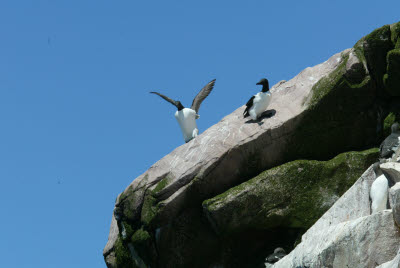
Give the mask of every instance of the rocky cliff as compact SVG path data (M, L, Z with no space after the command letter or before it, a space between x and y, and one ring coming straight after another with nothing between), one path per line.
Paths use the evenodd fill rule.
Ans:
M301 243L288 255L273 265L266 264L266 267L280 268L295 267L307 267L311 268L328 267L341 267L368 268L377 267L396 268L400 267L400 216L398 208L400 207L400 163L394 162L388 162L380 165L388 180L390 185L394 185L389 192L388 209L373 213L370 208L370 197L371 185L377 177L370 167L354 184L302 237Z
M317 221L362 174L368 166L377 160L377 147L382 140L385 130L390 123L399 119L400 81L400 23L381 27L363 38L353 47L335 55L322 64L306 69L289 81L283 81L272 87L273 100L269 108L273 113L272 117L265 116L260 124L243 119L241 107L193 140L179 147L156 163L147 171L136 179L118 196L113 214L108 242L103 253L108 267L263 267L265 258L277 245L291 251L301 240L301 235ZM389 224L390 212L384 212L379 224ZM346 227L349 232L358 225Z

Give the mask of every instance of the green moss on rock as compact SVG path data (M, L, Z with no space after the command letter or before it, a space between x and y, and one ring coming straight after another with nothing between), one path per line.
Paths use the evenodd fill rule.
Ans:
M118 268L134 268L135 266L128 247L126 246L121 237L118 237L115 243L115 249L114 247L116 263Z
M124 232L124 236L123 238L122 236L123 240L129 239L132 235L134 231L131 225L125 221L122 221L121 223L121 227L123 227Z
M150 225L152 222L157 213L158 209L157 208L157 202L156 198L151 194L153 193L147 193L144 200L142 208L141 217L141 222L146 226L150 226Z
M378 157L378 149L373 148L362 152L350 152L342 154L328 161L298 160L284 164L266 171L256 177L213 198L203 202L204 210L213 225L219 233L232 233L248 229L268 229L278 227L298 228L307 229L354 183L370 164L376 161Z
M389 24L375 30L364 38L363 47L365 57L367 61L367 65L370 72L370 74L376 83L378 89L383 87L383 77L386 72L386 56L389 51L394 48L391 38L391 30Z
M327 76L321 79L313 86L310 99L305 103L306 109L298 120L297 126L293 137L289 142L285 156L285 161L289 161L300 158L311 159L328 159L336 155L341 152L373 146L377 143L377 139L381 133L377 133L377 123L379 118L378 107L376 103L376 92L374 84L370 76L365 74L360 83L351 83L346 78L346 65L348 58L348 54L344 54L341 62L335 70ZM322 146L316 146L317 143Z
M121 214L125 215L126 218L130 219L134 219L134 212L129 209L132 205L136 199L136 194L131 185L125 191L120 194L119 199L116 205L120 210L121 212Z
M376 85L378 95L382 95L383 91L380 90L385 89L385 94L389 94L391 96L400 96L400 62L399 58L400 40L400 22L390 25L386 25L373 31L373 32L359 40L354 47L356 54L361 60L367 64L369 72Z
M141 206L142 201L143 203L144 194L146 190L146 186L148 181L148 177L147 175L141 179L139 184L135 188L131 185L122 193L120 195L116 204L116 206L121 214L120 216L125 220L133 223L137 222L140 218Z
M396 114L392 112L385 118L384 123L384 137L387 137L391 132L391 128L392 124L399 121L398 119L397 119L399 115L396 116Z
M150 239L150 236L148 232L142 229L139 229L132 235L131 240L134 246L137 245L143 244L144 243Z
M142 228L138 230L133 234L131 238L131 242L136 252L145 263L151 263L153 257L152 252L153 243L152 239L150 235L147 231Z
M122 218L118 223L121 233L118 243L119 260L126 261L129 251L128 243L132 248L135 260L129 264L134 266L120 266L123 267L142 267L140 263L154 264L156 262L157 254L155 249L154 242L151 238L150 232L154 229L153 221L157 214L159 205L156 196L160 192L168 185L169 178L167 177L159 181L152 189L146 187L148 179L146 175L141 183L134 188L130 186L120 195L117 201L116 208Z
M145 195L141 212L141 220L142 224L148 228L150 228L154 227L154 221L159 211L160 204L158 203L157 196L168 184L170 180L168 177L166 177L159 181L153 189L154 190L148 189L145 194Z
M384 76L383 81L384 79L385 90L392 96L400 96L400 48L398 49L394 49L390 51L387 55L387 72Z
M321 78L313 87L312 90L312 95L311 99L308 104L310 108L318 104L318 102L331 92L331 90L337 86L338 84L343 82L344 78L345 70L347 61L349 56L348 55L348 54L343 57L342 61L336 69L326 77Z
M158 182L156 186L153 191L154 194L156 194L160 192L162 190L167 186L169 181L168 177L166 178L164 178Z
M393 45L394 43L395 48L400 48L400 22L391 25L391 38Z

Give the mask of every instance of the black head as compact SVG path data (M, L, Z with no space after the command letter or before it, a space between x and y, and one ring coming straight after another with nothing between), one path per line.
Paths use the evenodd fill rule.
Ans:
M178 103L176 105L178 109L179 112L181 110L184 109L184 107L181 103L180 101L175 102Z
M269 83L267 79L266 78L262 78L256 85L262 85L263 87L262 91L265 92L269 90Z
M394 123L391 127L391 132L394 133L399 133L399 124L398 123Z
M266 78L262 78L256 85L269 85L269 83L267 79Z
M282 248L276 248L274 251L275 255L277 253L281 253L286 254L285 250Z
M372 167L374 172L376 176L377 177L381 175L382 175L382 170L380 168L380 164L381 163L378 162L374 163Z

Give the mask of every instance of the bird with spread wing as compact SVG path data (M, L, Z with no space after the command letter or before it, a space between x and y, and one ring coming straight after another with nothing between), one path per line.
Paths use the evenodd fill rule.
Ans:
M183 134L184 139L186 143L198 135L198 130L197 125L195 120L199 118L198 112L201 104L204 100L211 92L214 86L216 79L214 79L201 89L194 99L192 103L191 108L186 108L182 105L180 101L174 100L160 93L156 92L149 92L155 94L159 96L168 102L174 105L177 109L176 114L175 112L175 117L179 124Z

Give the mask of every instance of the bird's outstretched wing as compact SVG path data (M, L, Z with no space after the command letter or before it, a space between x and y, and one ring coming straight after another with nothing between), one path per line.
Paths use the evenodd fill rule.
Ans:
M172 104L178 108L178 102L173 100L166 96L157 92L151 92L149 93L155 94L159 96L168 102Z
M197 94L192 103L191 108L192 109L196 111L196 113L198 113L200 106L203 100L209 95L213 88L215 83L216 79L214 79L201 89L199 93Z
M244 116L245 119L248 115L249 117L249 110L253 104L253 99L254 101L255 96L252 96L246 104L246 109L245 109L243 114Z

